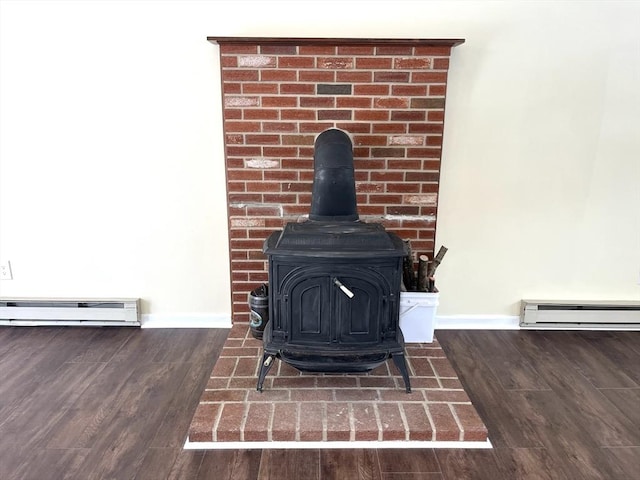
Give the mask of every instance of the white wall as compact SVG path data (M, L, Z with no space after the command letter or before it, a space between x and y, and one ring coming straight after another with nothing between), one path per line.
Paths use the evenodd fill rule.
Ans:
M451 313L517 313L520 298L569 299L617 299L640 300L640 98L640 3L587 2L549 3L529 2L496 11L492 22L482 17L483 26L468 36L468 44L455 52L448 99L438 239L452 250L440 276L444 310Z
M230 313L230 304L223 148L220 121L220 88L217 51L205 38L212 31L196 9L151 2L1 2L1 155L0 240L1 256L11 261L15 280L0 283L1 295L81 297L133 296L142 298L144 312L163 314L194 313Z
M135 296L144 299L144 312L161 315L230 314L219 73L216 47L206 42L206 36L267 36L465 38L467 43L454 49L447 104L438 240L450 249L437 275L441 294L439 314L515 314L521 297L640 299L640 141L637 132L640 121L640 2L364 2L360 1L316 2L185 2L1 1L0 10L0 259L12 261L14 280L0 282L0 294L7 296Z

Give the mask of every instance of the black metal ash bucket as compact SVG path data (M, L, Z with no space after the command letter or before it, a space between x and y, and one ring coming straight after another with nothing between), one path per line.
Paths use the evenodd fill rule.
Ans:
M250 328L252 336L257 339L262 339L265 326L269 319L269 308L268 285L264 284L248 294L248 302L250 310Z

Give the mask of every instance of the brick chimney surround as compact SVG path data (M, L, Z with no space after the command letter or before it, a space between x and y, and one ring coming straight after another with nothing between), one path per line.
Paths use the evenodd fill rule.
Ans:
M272 38L248 37L208 37L209 42L219 45L222 83L233 321L240 324L249 322L248 293L268 281L267 262L262 250L264 240L275 230L282 229L287 222L303 220L309 212L313 174L313 146L316 135L329 128L340 128L349 133L353 140L358 210L362 221L382 223L387 229L410 241L414 255L426 254L432 259L436 230L447 79L452 47L464 43L463 39Z

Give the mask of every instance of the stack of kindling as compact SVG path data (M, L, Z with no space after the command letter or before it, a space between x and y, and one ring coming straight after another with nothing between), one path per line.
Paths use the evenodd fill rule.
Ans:
M403 291L418 292L436 292L438 291L435 285L435 272L442 260L448 250L445 246L441 246L435 258L430 262L427 255L418 255L418 264L417 275L414 269L413 253L411 249L410 240L405 240L407 254L404 258L403 267Z

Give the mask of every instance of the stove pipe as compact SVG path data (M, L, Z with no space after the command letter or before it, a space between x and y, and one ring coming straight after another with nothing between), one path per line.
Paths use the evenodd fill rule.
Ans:
M329 222L342 221L357 221L359 217L357 211L353 157L353 146L349 137L344 131L337 129L328 129L318 135L314 147L314 178L309 219L313 221L325 221Z

